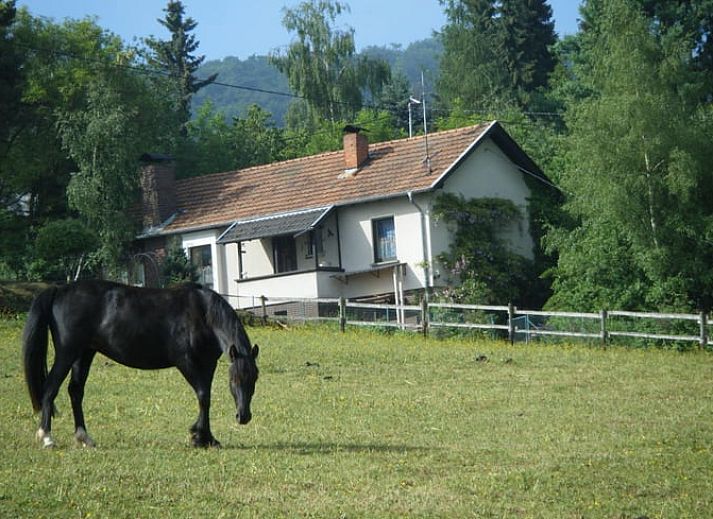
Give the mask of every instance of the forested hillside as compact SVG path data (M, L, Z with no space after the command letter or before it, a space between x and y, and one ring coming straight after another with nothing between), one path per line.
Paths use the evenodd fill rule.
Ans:
M234 57L227 57L221 60L207 61L197 69L197 77L208 77L213 74L218 73L217 85L209 85L197 92L193 98L193 113L197 113L199 107L209 100L216 112L222 112L229 121L234 116L246 116L249 105L256 104L271 114L274 122L279 126L283 126L288 108L293 98L277 95L272 92L291 92L287 80L269 61L268 56L252 56L244 61ZM411 44L404 48L392 46L387 47L371 46L364 49L362 55L382 59L390 65L392 74L403 74L407 79L414 95L421 95L421 72L424 71L426 82L432 88L438 75L439 59L443 49L438 38L432 37Z
M234 57L227 57L221 60L206 61L197 71L198 77L207 77L217 72L219 85L210 85L196 93L193 99L193 113L196 114L200 106L208 100L212 103L215 110L224 113L228 121L234 116L245 116L250 105L254 104L258 105L271 114L276 122L282 124L288 107L292 98L266 93L261 91L282 92L289 93L289 87L286 78L274 66L269 63L267 56L252 56L244 61ZM234 88L223 84L235 85Z

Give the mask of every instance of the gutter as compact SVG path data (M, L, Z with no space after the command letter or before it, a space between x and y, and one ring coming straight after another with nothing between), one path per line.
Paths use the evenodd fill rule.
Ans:
M428 301L429 295L429 288L432 284L430 281L430 270L431 260L429 252L428 241L426 233L427 228L426 213L413 198L413 191L409 191L406 193L410 203L419 211L420 215L421 228L422 246L423 267L425 286L424 296L426 301Z

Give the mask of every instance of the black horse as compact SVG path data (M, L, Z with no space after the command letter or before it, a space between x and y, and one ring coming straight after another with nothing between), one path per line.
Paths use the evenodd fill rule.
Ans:
M25 327L23 350L25 377L34 409L41 412L41 421L37 436L46 448L55 445L50 433L55 398L62 383L71 369L71 377L68 387L74 418L76 440L85 446L95 446L86 431L82 406L85 384L94 355L99 352L119 363L141 369L177 368L195 391L199 405L199 416L191 428L193 446L221 446L211 433L209 422L210 392L217 361L222 353L228 354L231 362L229 370L230 389L236 403L238 423L247 424L251 418L250 405L259 373L255 361L258 354L258 346L251 347L248 336L235 312L223 298L211 290L197 285L186 285L171 289L136 288L104 281L81 281L76 283L43 291L33 301ZM47 372L48 329L51 333L55 350L53 367Z

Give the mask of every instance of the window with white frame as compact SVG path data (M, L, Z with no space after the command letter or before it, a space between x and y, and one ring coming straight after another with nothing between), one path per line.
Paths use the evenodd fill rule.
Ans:
M199 277L198 282L208 288L213 288L212 260L211 247L210 245L203 245L189 248L189 255L191 263L196 267Z

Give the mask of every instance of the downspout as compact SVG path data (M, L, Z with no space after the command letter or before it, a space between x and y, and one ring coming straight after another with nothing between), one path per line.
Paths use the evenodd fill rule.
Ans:
M424 275L425 289L425 298L427 302L429 298L430 276L430 258L428 254L428 241L426 233L426 215L424 211L417 203L414 199L412 191L408 191L407 194L409 202L419 211L420 215L421 228L422 246L422 256L423 260L422 262Z

